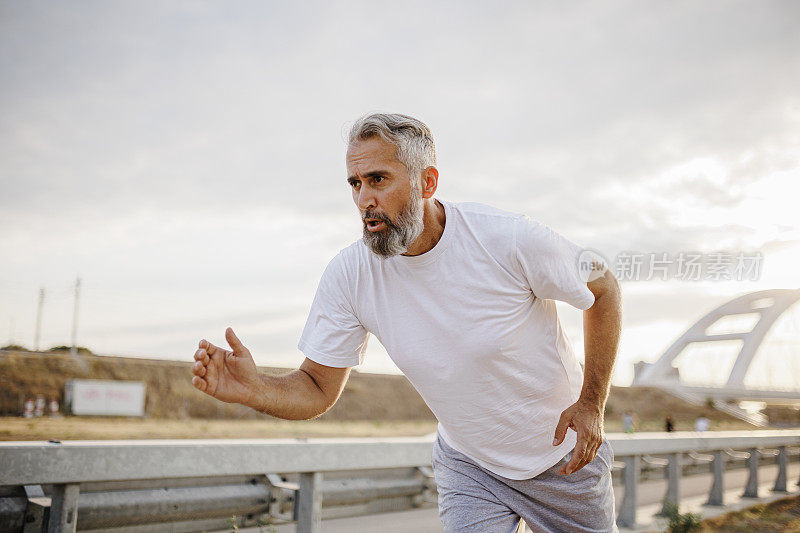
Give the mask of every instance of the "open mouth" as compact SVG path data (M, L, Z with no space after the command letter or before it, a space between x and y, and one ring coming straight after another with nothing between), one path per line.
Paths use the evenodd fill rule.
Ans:
M365 222L367 230L373 232L382 230L385 226L384 221L379 219L366 219Z

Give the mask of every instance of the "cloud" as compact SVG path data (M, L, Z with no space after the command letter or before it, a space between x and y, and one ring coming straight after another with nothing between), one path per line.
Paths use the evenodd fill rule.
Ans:
M800 35L795 28L800 6L793 3L674 2L668 5L619 0L600 5L422 3L380 6L369 2L297 5L251 2L223 6L208 2L69 5L46 2L0 4L0 226L0 246L11 252L1 266L0 321L14 316L41 284L67 284L79 272L98 295L115 293L117 323L128 323L125 345L176 352L181 338L149 341L136 336L155 326L136 294L166 301L159 317L188 337L211 316L223 316L240 308L295 316L294 308L309 300L323 267L336 251L358 237L360 230L344 180L344 133L349 121L370 110L400 111L422 117L436 134L441 176L439 196L454 201L480 201L533 216L580 243L613 256L621 250L668 252L728 248L769 251L778 243L796 239L795 207L784 193L800 175ZM678 318L696 303L695 287L666 295L645 293L631 301L635 323ZM266 333L262 343L290 350L288 338L302 325L298 319L282 333ZM225 302L216 315L196 305L201 293Z

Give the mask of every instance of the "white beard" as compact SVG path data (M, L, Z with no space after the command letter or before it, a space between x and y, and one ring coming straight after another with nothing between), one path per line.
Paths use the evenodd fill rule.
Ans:
M423 216L424 212L424 204L419 189L412 186L411 194L409 200L399 215L392 221L386 216L367 211L362 214L362 220L368 218L376 218L385 222L385 229L378 232L370 232L365 225L363 233L363 240L370 250L381 257L386 258L405 253L410 245L420 236L424 228Z

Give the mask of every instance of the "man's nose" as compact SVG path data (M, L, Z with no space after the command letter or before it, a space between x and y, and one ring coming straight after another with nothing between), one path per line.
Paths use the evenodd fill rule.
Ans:
M357 205L359 209L363 212L369 209L373 209L377 207L374 192L371 188L362 186L358 192Z

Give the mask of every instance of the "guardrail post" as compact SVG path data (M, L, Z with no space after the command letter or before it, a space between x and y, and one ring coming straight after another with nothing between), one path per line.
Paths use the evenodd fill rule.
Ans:
M321 533L322 495L322 486L323 474L320 472L302 472L299 477L299 494L295 503L298 507L297 518L297 533Z
M80 486L75 483L72 484L54 484L51 499L51 508L48 529L48 533L64 533L75 532L77 519L78 501Z
M662 508L659 514L663 516L666 515L668 504L680 505L680 479L682 472L682 453L672 453L668 455L667 475L668 479L668 487L662 503Z
M624 494L617 520L617 525L633 529L636 525L636 512L638 504L638 500L637 487L640 469L640 457L637 455L623 457L625 465L623 473L624 483Z
M800 487L800 478L799 478L795 485L799 487Z
M268 513L270 517L290 522L296 521L297 517L296 512L298 509L296 504L299 487L297 483L286 482L281 476L275 473L267 473L265 477L267 484L269 494ZM283 512L283 510L289 500L292 504L290 513Z
M50 512L51 499L45 496L41 485L25 485L24 488L26 494L27 500L23 529L23 533L42 533L46 531Z
M413 499L413 506L417 507L421 505L425 502L430 502L437 503L437 496L435 495L437 488L435 481L435 477L432 468L428 466L420 466L415 469L423 476L423 492Z
M777 477L772 491L784 493L788 492L787 489L787 472L788 458L786 446L778 446L778 464L779 468Z
M758 498L758 478L759 456L758 449L754 448L750 448L748 451L749 455L747 462L749 473L748 480L742 497L747 498Z
M717 450L712 453L714 459L712 463L713 476L713 482L706 505L713 506L724 506L723 498L724 490L724 471L725 467L724 462L724 451L720 450Z

